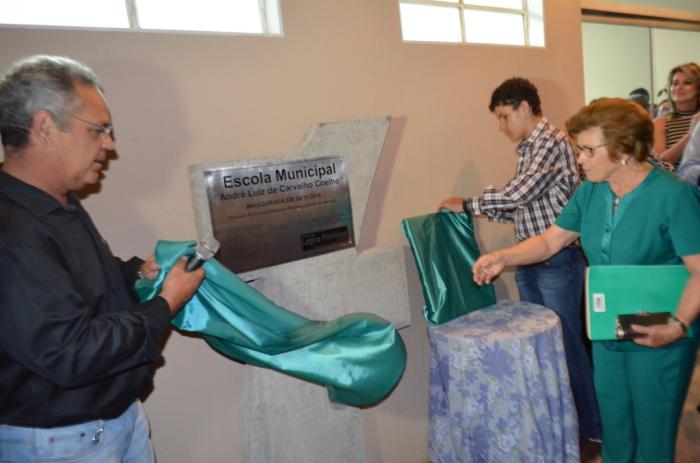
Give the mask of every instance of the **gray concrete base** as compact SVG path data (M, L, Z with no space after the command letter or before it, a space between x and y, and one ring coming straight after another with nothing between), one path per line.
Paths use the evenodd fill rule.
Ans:
M324 463L335 462L352 463L365 461L365 450L360 411L354 408L331 404L327 397L325 388L261 368L253 368L249 373L249 391L245 406L243 463Z

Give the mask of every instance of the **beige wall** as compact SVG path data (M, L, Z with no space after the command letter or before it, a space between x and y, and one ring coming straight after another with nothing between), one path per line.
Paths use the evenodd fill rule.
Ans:
M700 62L700 32L624 25L583 22L582 33L586 102L602 97L621 97L626 98L633 89L643 87L649 91L653 101L657 103L667 98L667 95L658 96L659 91L667 86L668 72L677 65L688 62Z
M678 65L690 62L700 63L700 32L696 31L689 31L666 29L652 29L652 48L651 53L654 76L654 95L657 95L660 90L668 86L668 76L671 70ZM669 96L665 95L657 99L657 101L667 98Z
M624 4L634 6L658 8L661 8L686 12L693 12L700 13L700 3L696 0L604 0L609 3Z
M401 43L397 0L283 0L284 38L269 38L113 32L0 29L0 67L5 68L15 59L31 53L67 54L90 65L102 78L117 129L119 158L111 162L100 192L89 197L85 205L118 255L147 254L157 239L190 239L195 233L185 170L189 164L287 153L294 150L307 127L316 122L390 115L395 118L391 130L392 141L380 168L369 203L365 247L373 244L406 246L398 224L405 217L431 212L443 196L476 194L488 184L501 184L512 175L516 161L512 144L499 134L487 107L489 94L500 81L514 75L529 76L540 88L546 114L558 125L584 102L579 4L577 0L545 0L546 49L493 46L409 44ZM161 462L238 462L242 443L241 400L245 368L216 354L200 340L173 333L165 350L166 364L156 375L156 388L146 404L154 429L154 438ZM414 270L410 268L413 326L401 331L410 353L406 374L390 399L363 413L368 445L368 461L407 463L426 460L428 347L420 311L422 301ZM484 249L512 243L512 226L480 223L477 230ZM499 297L516 297L510 273L498 285Z
M646 27L628 26L609 24L590 23L584 22L582 26L585 91L586 102L603 97L618 97L627 98L630 92L634 89L642 87L652 93L652 70L650 48L650 28Z

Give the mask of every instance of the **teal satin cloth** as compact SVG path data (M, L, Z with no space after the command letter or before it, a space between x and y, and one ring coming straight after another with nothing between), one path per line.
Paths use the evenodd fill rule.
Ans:
M426 304L423 310L423 315L428 323L438 325L478 309L494 304L496 300L494 288L490 285L479 286L473 282L471 269L480 253L474 234L471 217L467 214L442 211L438 213L404 219L402 223L402 227L414 256Z
M392 324L373 314L361 313L350 314L329 322L312 321L284 309L266 298L213 258L205 263L206 277L193 297L171 321L177 329L201 335L209 345L222 354L237 361L272 369L300 379L325 386L332 401L359 407L371 405L385 398L398 382L405 368L406 352L402 339ZM148 300L158 294L167 273L179 258L193 253L195 242L159 241L154 255L162 270L156 280L139 279L136 284L136 291L142 301Z

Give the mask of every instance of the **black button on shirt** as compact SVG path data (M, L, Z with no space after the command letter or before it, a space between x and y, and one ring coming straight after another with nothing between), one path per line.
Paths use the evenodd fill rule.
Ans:
M131 288L141 261L137 259L124 262L114 257L76 197L71 194L68 209L46 193L0 171L0 424L37 427L63 426L92 420L115 418L151 387L155 360L160 357L160 342L169 320L167 301L159 297L142 304L137 302Z

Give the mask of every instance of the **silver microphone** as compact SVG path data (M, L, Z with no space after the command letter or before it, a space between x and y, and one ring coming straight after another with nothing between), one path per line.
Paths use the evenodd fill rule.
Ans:
M208 237L198 242L195 248L195 252L188 258L185 269L188 272L195 270L202 266L204 262L212 258L220 248L220 244L214 237Z

